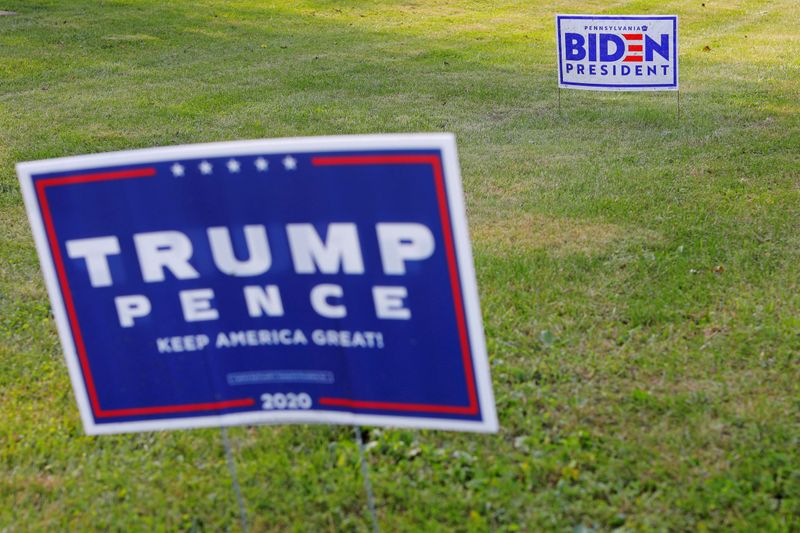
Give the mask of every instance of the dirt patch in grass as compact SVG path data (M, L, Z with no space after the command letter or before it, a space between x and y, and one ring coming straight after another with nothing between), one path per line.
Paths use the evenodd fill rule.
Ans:
M566 218L554 218L539 214L526 214L511 218L479 221L472 229L472 236L477 245L491 251L502 253L525 252L538 249L547 250L551 253L560 256L574 254L591 254L606 250L613 244L623 240L628 241L632 240L652 242L659 239L659 235L654 232L641 229L634 229L607 223L589 222Z

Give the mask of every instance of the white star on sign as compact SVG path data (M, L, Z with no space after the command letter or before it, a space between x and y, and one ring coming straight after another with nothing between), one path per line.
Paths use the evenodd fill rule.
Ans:
M258 157L254 162L256 168L259 172L263 172L267 171L269 165L268 161L264 158L262 157Z
M233 159L230 159L226 164L227 168L230 173L238 173L240 170L240 164L237 160Z
M213 167L209 162L204 160L200 163L198 167L202 174L207 175L211 174L213 169Z
M286 170L295 170L297 167L297 160L288 154L282 161L283 164Z
M183 177L185 173L185 171L184 166L176 162L170 168L171 171L174 177Z

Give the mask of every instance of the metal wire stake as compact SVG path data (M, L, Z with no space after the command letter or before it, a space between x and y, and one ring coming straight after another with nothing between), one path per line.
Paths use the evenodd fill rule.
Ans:
M248 532L246 509L242 495L238 479L236 467L233 456L230 441L228 435L227 428L223 426L221 428L222 437L228 465L232 479L232 483L237 501L239 506L241 526L244 533Z
M362 476L364 481L364 485L367 496L368 507L370 512L374 533L379 533L380 531L377 518L374 495L370 481L368 471L368 465L365 458L364 447L361 430L360 426L354 426L354 430L359 454Z

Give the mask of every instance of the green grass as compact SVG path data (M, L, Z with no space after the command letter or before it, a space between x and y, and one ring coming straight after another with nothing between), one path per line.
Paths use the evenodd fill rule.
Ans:
M95 438L83 436L12 165L19 161L137 147L246 138L369 132L451 131L457 134L501 430L490 436L421 431L371 430L368 454L380 520L385 531L694 530L799 531L800 523L800 19L797 0L636 0L540 3L443 1L207 2L5 0L1 7L20 14L0 19L0 531L79 530L238 530L238 517L218 431L202 430ZM238 428L231 431L253 530L367 531L370 527L350 428L293 426ZM562 115L557 114L553 17L554 12L675 13L681 17L681 118L676 117L675 93L611 94L562 91Z

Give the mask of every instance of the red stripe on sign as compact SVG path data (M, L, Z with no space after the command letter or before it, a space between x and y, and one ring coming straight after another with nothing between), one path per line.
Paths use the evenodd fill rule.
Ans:
M46 184L43 180L36 183L37 193L45 227L62 294L80 363L85 377L86 385L92 408L95 414L101 410L92 376L89 367L84 344L78 323L70 288L67 281L62 259L45 191Z
M439 159L434 156L422 155L417 156L409 155L399 155L395 156L387 155L381 155L377 156L318 156L312 158L312 166L333 166L356 165L375 165L398 164L432 164L432 160Z
M471 406L455 406L407 403L385 402L362 401L340 398L330 398L324 397L319 400L319 404L337 407L343 407L358 408L380 410L411 411L468 415L476 413L476 407Z
M206 411L230 408L252 406L256 402L251 398L244 398L233 400L203 403L163 406L106 410L103 411L105 417L129 416L155 414L160 414L186 412Z
M623 60L623 62L642 62L643 60L642 56L626 56Z
M642 52L643 48L643 46L641 45L636 45L630 44L632 45L628 45L628 51L633 52Z
M348 156L312 157L312 165L317 166L352 165L411 164L428 164L432 166L441 220L456 317L469 400L469 406L447 406L424 404L364 401L341 398L320 398L319 404L342 407L359 407L368 409L450 413L459 414L477 414L478 405L469 343L455 252L441 160L438 155L381 155L379 156Z
M101 181L141 177L150 177L155 176L156 172L155 168L145 168L121 171L98 173L77 175L71 176L42 179L36 182L37 186L42 188L50 186Z
M101 407L88 360L85 345L79 325L72 295L68 282L46 193L48 187L133 178L152 177L156 175L156 168L150 167L130 170L76 175L42 179L36 181L36 191L49 244L70 326L94 416L100 418L213 410L225 408L248 406L255 404L255 400L247 398L216 402L163 406L106 410Z
M633 33L635 34L629 33L625 33L627 34L622 34L625 39L628 40L642 40L643 38L643 34L639 33Z

